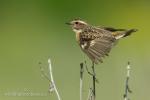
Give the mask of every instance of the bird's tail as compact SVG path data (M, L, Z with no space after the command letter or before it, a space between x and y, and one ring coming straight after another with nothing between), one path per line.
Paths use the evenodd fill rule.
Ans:
M118 39L126 37L132 34L132 33L137 31L137 29L129 29L131 30L127 30L122 32L118 32L114 35L116 39Z

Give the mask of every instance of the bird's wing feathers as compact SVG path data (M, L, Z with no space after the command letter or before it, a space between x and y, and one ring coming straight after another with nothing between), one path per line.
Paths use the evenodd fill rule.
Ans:
M128 29L121 29L110 27L98 26L98 28L102 28L103 29L111 32L122 31L126 31Z
M115 39L109 32L107 33L108 32L104 30L100 30L96 29L95 30L81 33L81 39L80 37L81 42L80 44L81 48L93 62L97 63L99 62L103 62L102 59L104 56L108 55L108 54L110 51L115 41Z

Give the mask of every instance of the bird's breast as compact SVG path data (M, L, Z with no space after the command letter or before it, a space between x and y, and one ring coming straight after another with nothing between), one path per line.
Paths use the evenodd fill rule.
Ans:
M80 32L76 32L76 40L79 44L80 40Z

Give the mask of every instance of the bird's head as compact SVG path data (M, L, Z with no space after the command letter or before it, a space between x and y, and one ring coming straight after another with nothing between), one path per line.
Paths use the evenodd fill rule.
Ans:
M66 24L71 26L73 30L73 31L79 33L77 32L82 32L84 28L86 28L88 24L85 22L79 19L75 19L75 20L70 21L72 22L66 23Z

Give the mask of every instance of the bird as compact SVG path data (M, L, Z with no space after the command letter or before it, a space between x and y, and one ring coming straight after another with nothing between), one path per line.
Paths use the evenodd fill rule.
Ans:
M137 31L137 29L119 29L111 27L98 26L94 26L89 24L86 22L78 18L66 23L67 25L71 26L72 30L75 32L76 36L76 40L80 47L83 52L90 58L92 62L96 64L104 62L103 61L104 57L109 55L109 53L114 46L119 40L123 38L131 35L132 33Z

